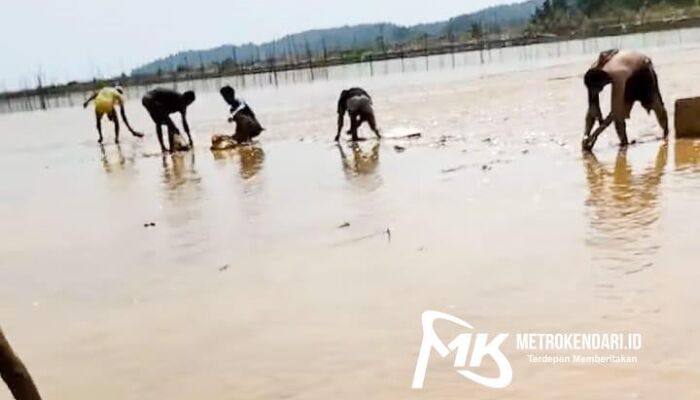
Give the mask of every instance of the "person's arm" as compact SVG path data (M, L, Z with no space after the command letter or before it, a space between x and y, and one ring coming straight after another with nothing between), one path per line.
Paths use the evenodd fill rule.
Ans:
M602 124L603 121L602 114L599 103L599 93L592 88L588 88L588 101L589 105L586 117L586 125L584 135L584 137L589 137L592 130L594 126L596 121Z
M345 104L347 99L346 99L348 91L344 90L341 93L340 97L338 101L337 110L338 115L337 126L337 134L334 140L337 142L339 140L344 123L344 117L346 112L346 108Z
M593 148L599 136L611 125L614 120L613 115L611 114L599 123L600 124L596 130L591 134L584 137L582 145L583 149L590 152Z
M133 136L141 138L144 137L144 134L134 130L129 123L126 115L125 108L123 102L120 102L119 109L120 107L120 112L122 119L129 130L132 134Z
M89 104L89 103L95 100L98 94L99 93L95 92L84 102L83 107L86 108Z
M183 128L186 133L186 134L190 135L190 128L187 119L187 114L186 110L183 110L181 113L181 118L183 126Z
M41 400L41 397L26 367L13 351L0 328L0 375L10 390L16 400Z

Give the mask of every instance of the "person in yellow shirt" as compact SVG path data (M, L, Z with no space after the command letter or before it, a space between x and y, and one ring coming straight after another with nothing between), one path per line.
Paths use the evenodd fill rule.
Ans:
M41 400L41 397L31 377L24 364L14 352L10 346L1 329L0 330L0 375L7 385L16 400Z
M140 138L145 135L136 131L130 126L125 112L124 103L124 92L122 88L118 86L116 87L106 87L96 92L84 103L83 107L86 109L90 102L95 101L95 108L96 124L99 136L98 142L102 143L103 139L101 123L103 116L107 115L108 119L113 122L115 129L115 143L119 143L119 136L120 130L119 119L116 112L117 105L119 107L121 116L126 126L133 135Z

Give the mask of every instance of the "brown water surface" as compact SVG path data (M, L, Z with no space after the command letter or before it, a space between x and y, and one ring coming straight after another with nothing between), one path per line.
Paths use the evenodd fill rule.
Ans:
M152 127L135 99L126 105L135 126L148 132L144 141L125 136L121 145L114 145L108 128L104 147L97 145L90 112L78 108L0 115L0 190L0 323L28 364L47 399L392 399L700 399L700 326L693 314L700 308L697 223L700 217L700 144L685 141L659 142L654 118L637 109L629 126L632 138L645 142L619 153L612 130L602 137L594 157L578 150L586 102L580 77L590 61L589 56L552 66L473 76L454 70L252 89L243 93L268 129L257 145L214 155L207 149L211 134L229 132L225 107L215 93L202 93L190 112L197 146L193 153L160 156ZM512 385L503 392L482 388L457 376L448 363L429 369L425 391L409 390L421 337L420 314L429 308L451 313L487 332L639 332L645 336L638 363L631 366L533 365L514 347L506 350L516 374ZM374 94L378 117L388 136L423 131L420 140L391 139L336 146L332 141L338 89L357 82ZM698 94L700 54L696 49L652 50L669 108L676 98Z

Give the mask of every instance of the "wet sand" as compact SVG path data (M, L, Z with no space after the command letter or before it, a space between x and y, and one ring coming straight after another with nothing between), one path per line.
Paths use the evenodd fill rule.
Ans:
M0 218L4 224L0 249L0 323L31 370L46 399L106 399L199 398L234 399L636 399L700 397L699 324L693 316L700 305L696 221L700 220L700 144L686 141L659 143L654 118L637 109L629 126L632 138L647 142L618 154L612 129L599 142L595 157L581 155L579 148L586 98L579 77L591 60L585 57L557 65L472 79L457 70L267 88L244 93L268 130L256 146L213 155L208 149L210 135L233 131L225 122L226 108L215 94L201 94L190 113L197 149L192 153L160 156L154 133L137 101L127 105L134 126L148 133L144 141L125 136L117 147L108 128L103 149L97 143L90 112L77 108L0 116L4 146L0 151ZM630 366L530 365L524 352L506 348L515 373L513 384L502 392L482 388L458 376L448 363L432 363L423 392L409 390L421 338L420 314L429 308L451 313L488 332L639 332L645 336L639 363ZM389 136L421 131L422 139L333 145L336 95L342 86L361 83L374 95L379 121ZM700 54L696 49L652 51L669 109L676 98L698 94Z

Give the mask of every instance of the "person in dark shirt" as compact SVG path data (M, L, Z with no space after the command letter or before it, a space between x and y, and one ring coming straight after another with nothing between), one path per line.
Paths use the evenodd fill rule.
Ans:
M359 141L358 130L362 123L367 122L377 138L381 138L381 134L377 126L373 108L372 98L364 89L355 87L342 91L338 101L338 106L337 110L338 116L338 127L337 134L334 140L339 141L344 122L345 113L349 114L351 125L350 129L348 133L352 136L352 141Z
M253 111L245 101L236 97L235 89L228 85L221 88L220 93L226 102L230 107L230 111L231 115L228 122L236 122L236 132L232 138L238 143L247 143L261 134L264 130Z
M236 98L235 90L231 86L227 85L221 88L220 93L226 102L226 103L230 105L230 110L231 114L241 113L248 116L253 119L257 121L257 117L253 111L244 100ZM233 122L233 115L231 118L231 122Z
M169 89L161 88L157 88L150 91L143 97L142 102L143 106L147 109L156 126L156 130L159 143L163 152L173 151L179 151L178 147L183 147L176 142L175 137L180 132L170 117L170 114L179 113L181 116L183 128L188 137L189 143L189 148L193 147L193 143L187 118L187 109L196 99L194 91L189 91L182 93ZM164 147L162 126L167 125L170 150Z

